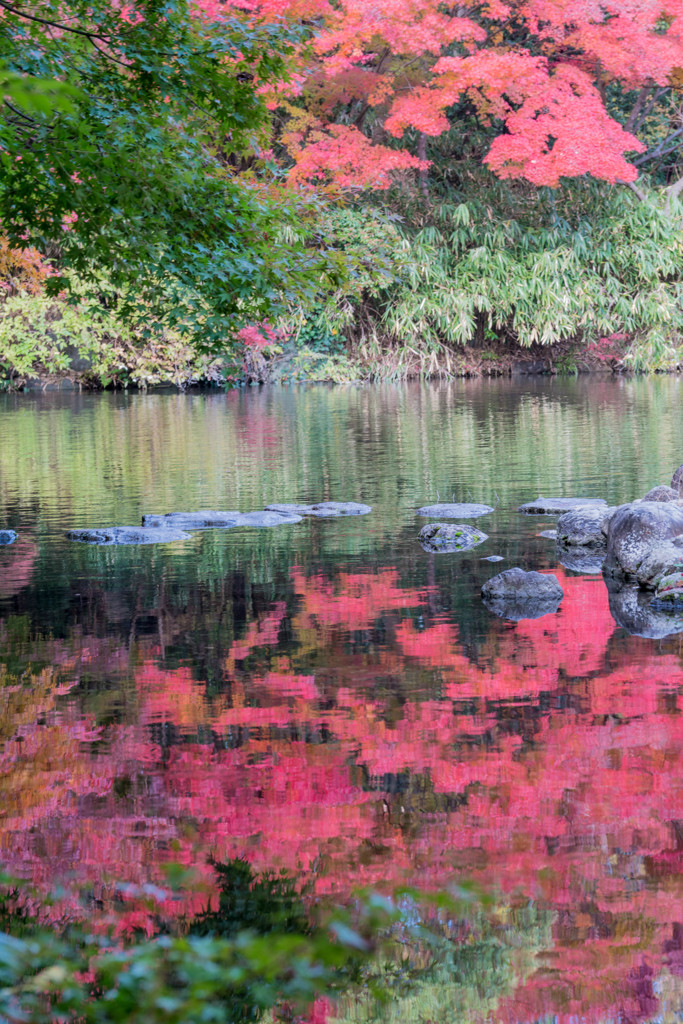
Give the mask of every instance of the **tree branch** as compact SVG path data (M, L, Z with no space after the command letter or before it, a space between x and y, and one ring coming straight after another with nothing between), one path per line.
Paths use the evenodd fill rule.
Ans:
M624 126L625 131L629 132L633 132L638 118L653 87L647 84L641 88L635 103Z
M643 190L638 187L634 182L627 182L626 184L628 188L632 190L641 202L646 201L647 197Z
M18 17L45 25L49 27L76 34L83 36L91 40L96 37L104 42L110 42L107 38L98 33L85 30L66 25L56 21L47 20L36 15L29 14L20 10L14 5L3 0L0 0L0 6L4 9Z
M654 148L639 156L633 161L634 165L639 166L652 160L669 153L678 147L665 148L672 142L683 134L683 126L671 134L665 139L661 140Z
M665 209L665 213L668 214L671 212L671 204L673 200L677 199L683 190L683 177L680 177L676 182L665 190L666 196Z

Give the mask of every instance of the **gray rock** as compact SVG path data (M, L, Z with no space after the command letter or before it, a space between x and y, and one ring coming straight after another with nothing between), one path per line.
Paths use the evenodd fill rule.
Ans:
M266 506L267 510L286 513L295 514L300 516L333 517L364 515L372 511L371 507L364 504L351 502L321 502L314 504L271 504Z
M483 561L494 563L504 560L503 556L497 555L483 556L480 560Z
M546 539L555 540L557 536L557 530L544 530L537 534L538 537Z
M620 507L610 517L607 530L607 543L604 570L607 575L635 579L642 587L653 588L661 577L683 566L683 505L676 502L643 502Z
M641 589L635 583L619 584L613 580L607 580L610 611L616 623L631 634L651 639L660 639L666 636L683 632L683 614L677 614L676 610L665 610L653 604L651 595Z
M677 492L683 498L683 464L674 472L671 483L672 489Z
M227 529L240 526L265 527L301 522L303 517L291 513L266 510L247 513L235 511L221 511L203 510L192 513L171 513L163 515L144 515L142 521L144 527L167 528L190 530L217 528Z
M15 531L11 530L0 530L0 546L5 546L10 545L16 541L18 535Z
M564 547L575 546L583 546L602 547L605 543L605 537L602 531L602 523L615 511L615 507L605 506L583 505L571 510L560 516L557 525L557 544Z
M665 485L658 485L654 487L640 500L645 502L650 501L666 502L679 500L679 496L678 491Z
M191 513L172 513L159 515L153 514L147 514L142 517L142 523L144 527L163 528L175 528L183 530L191 530L213 528L228 528L238 525L243 514L237 511L222 511L203 510Z
M490 599L497 598L508 598L528 600L561 600L563 596L563 591L556 577L551 574L543 574L533 571L526 571L516 567L504 571L486 582L482 587L482 596Z
M92 529L78 529L69 531L66 535L70 540L97 545L129 545L167 543L175 541L190 539L191 535L178 529L168 529L144 527L123 526L119 527Z
M244 514L237 525L256 527L271 527L286 524L292 524L302 521L302 516L291 513L286 513L269 510L263 511L256 511Z
M488 505L475 503L439 503L422 507L417 510L417 514L424 517L467 518L473 518L488 514L495 510Z
M434 552L448 552L469 550L488 539L487 535L481 531L466 524L436 523L425 525L421 530L418 537L422 547L427 551Z
M519 506L518 511L528 514L561 514L580 506L596 506L605 507L608 503L603 499L579 497L573 498L559 498L539 496L536 500Z

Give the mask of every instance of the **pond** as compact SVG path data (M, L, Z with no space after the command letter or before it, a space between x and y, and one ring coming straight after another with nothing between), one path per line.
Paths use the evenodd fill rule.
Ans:
M631 634L598 573L578 574L558 564L553 541L538 535L556 524L554 516L522 516L516 506L541 494L600 497L613 504L640 497L683 462L682 386L676 378L479 381L350 388L252 389L221 394L0 395L0 527L18 531L18 541L0 551L0 860L4 869L58 895L59 911L96 913L123 884L162 883L164 864L181 863L209 881L208 857L245 856L258 870L285 866L322 894L346 895L357 884L441 886L468 878L495 890L509 948L504 970L482 964L459 999L464 1021L482 1018L508 1022L678 1020L683 1003L683 633L653 639ZM190 539L167 545L95 547L67 540L70 528L139 524L142 514L205 509L257 510L272 502L356 501L373 506L368 516L191 533ZM518 566L556 573L566 595L556 613L514 622L496 616L481 602L480 586L503 568ZM489 539L469 552L429 554L418 544L418 506L452 498L495 505L494 512L475 521ZM205 890L164 906L166 914L184 914L205 904Z

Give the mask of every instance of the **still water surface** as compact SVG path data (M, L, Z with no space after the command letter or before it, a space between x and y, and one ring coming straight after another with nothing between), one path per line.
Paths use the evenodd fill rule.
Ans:
M259 869L284 866L310 881L317 892L345 894L356 884L438 886L466 876L496 889L509 954L490 985L485 963L458 996L465 1021L679 1021L683 1007L683 633L652 639L628 632L599 575L579 575L557 564L553 542L536 535L555 519L522 517L514 509L539 494L596 496L616 504L642 495L683 461L683 422L678 379L469 382L398 387L273 389L205 395L0 396L0 526L18 530L19 540L0 552L0 859L4 868L49 890L61 884L66 907L107 905L115 883L160 881L166 861L191 865L210 878L206 858L245 856ZM271 529L210 530L168 546L96 548L69 542L63 534L72 527L139 524L141 514L207 508L253 510L272 502L359 501L374 506L369 516L335 521L315 519ZM482 581L511 565L555 571L566 593L558 613L516 623L494 617L478 596ZM490 539L470 553L427 555L417 543L417 506L453 496L497 505L495 513L477 521ZM188 913L190 897L164 907L166 913ZM496 566L480 560L491 553L504 556Z

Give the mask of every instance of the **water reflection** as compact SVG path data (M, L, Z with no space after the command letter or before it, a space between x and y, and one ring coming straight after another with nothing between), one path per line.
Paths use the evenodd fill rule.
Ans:
M438 1020L625 1020L675 1019L683 1004L683 772L683 648L670 619L654 623L629 593L610 593L599 575L577 575L555 562L553 545L535 535L545 522L517 517L511 509L536 492L587 491L616 502L643 493L681 461L683 426L660 410L676 397L670 381L661 387L502 391L497 415L492 388L327 392L228 398L223 404L129 399L68 405L6 406L6 420L16 432L15 461L0 453L2 514L21 534L15 546L0 550L0 861L45 889L65 882L64 903L75 914L108 904L116 882L161 881L164 862L194 865L211 885L207 856L246 856L257 871L281 865L308 878L317 893L347 894L359 882L387 888L405 881L436 887L463 875L499 889L501 914L494 942L503 960L477 960L480 981L447 1017L443 986L396 1010L397 1020L419 1020L419 1006L431 1006ZM61 537L72 521L131 520L132 512L187 507L190 486L198 507L260 507L266 500L365 499L376 510L361 521L304 522L281 532L207 532L176 549L85 549ZM432 483L449 478L480 499L496 481L502 505L483 523L492 540L472 554L429 556L418 546L414 508L433 498ZM478 598L481 582L498 570L480 559L491 552L526 568L553 569L566 593L557 613L517 622L499 619ZM202 892L163 907L168 916L197 912L206 900ZM606 474L615 437L620 446L620 462ZM206 438L210 437L217 474L210 474ZM86 472L88 495L78 495L79 473ZM284 435L294 447L282 466ZM586 477L578 471L584 445Z

